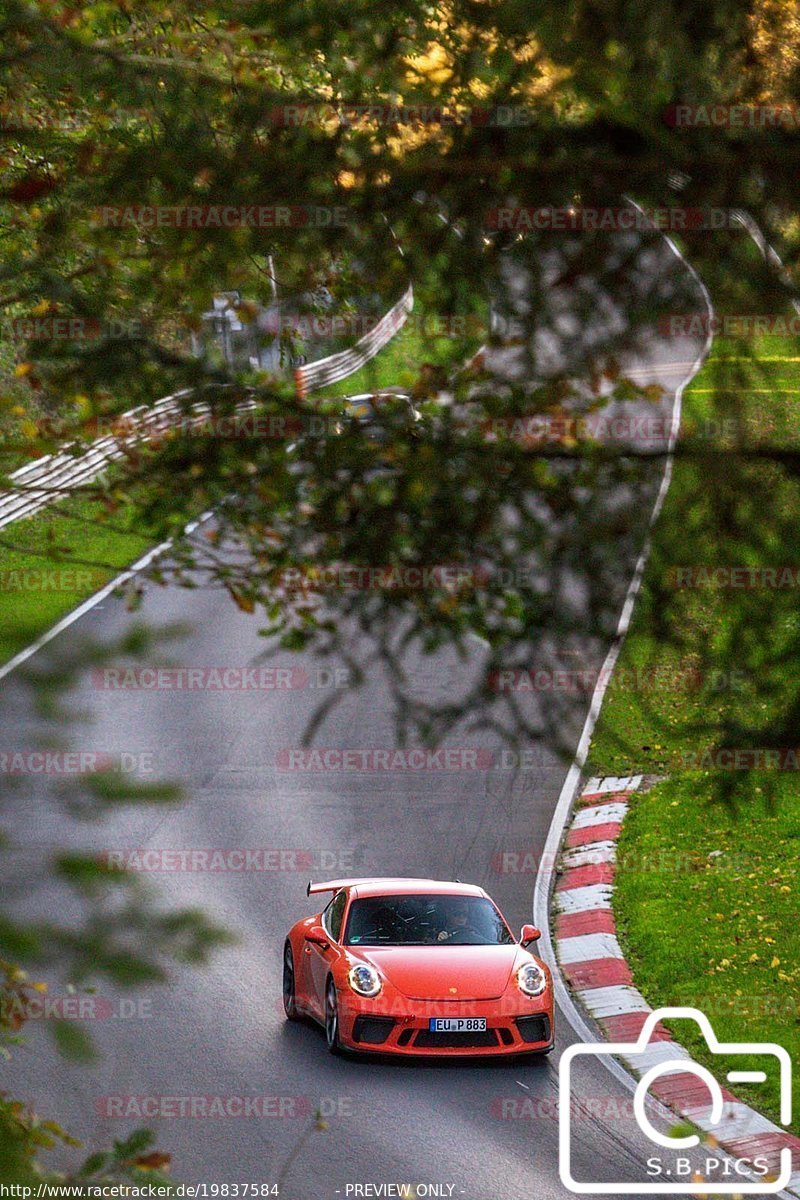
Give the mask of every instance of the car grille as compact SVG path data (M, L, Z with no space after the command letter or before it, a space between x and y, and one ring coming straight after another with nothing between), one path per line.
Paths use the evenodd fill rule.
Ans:
M474 1031L459 1033L442 1032L438 1033L427 1030L419 1031L415 1040L415 1047L427 1049L444 1048L479 1048L497 1046L497 1030L490 1029L485 1031Z
M377 1045L384 1043L393 1029L396 1022L393 1018L376 1016L359 1016L354 1020L353 1033L353 1041L361 1043Z
M535 1015L517 1018L516 1023L521 1039L527 1043L535 1043L550 1040L550 1023L548 1017L544 1014Z

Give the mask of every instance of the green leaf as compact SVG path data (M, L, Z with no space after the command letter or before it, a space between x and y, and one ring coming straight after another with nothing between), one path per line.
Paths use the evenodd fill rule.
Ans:
M59 1052L66 1058L86 1063L96 1060L97 1056L91 1039L83 1026L72 1020L58 1020L53 1022L52 1030Z

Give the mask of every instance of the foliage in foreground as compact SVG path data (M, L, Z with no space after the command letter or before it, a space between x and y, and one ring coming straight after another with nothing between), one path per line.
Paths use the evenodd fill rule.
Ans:
M291 417L294 439L186 434L129 453L122 482L94 490L111 514L133 502L159 536L179 533L186 518L212 506L219 513L218 540L178 549L175 575L185 582L196 566L287 645L353 658L354 630L372 641L366 657L349 663L357 680L376 662L389 671L399 736L435 741L466 719L522 743L539 736L561 746L574 705L566 694L537 714L514 693L499 701L490 681L498 669L574 668L574 654L608 643L663 463L664 443L624 454L590 437L503 437L504 423L544 418L559 425L617 402L644 405L658 396L631 381L625 359L648 344L660 316L704 309L687 274L651 272L659 238L571 232L522 239L496 216L526 206L618 208L627 194L649 208L748 209L782 246L788 271L778 275L754 258L743 234L687 229L682 244L703 276L738 311L785 312L800 246L796 216L797 132L772 125L671 129L663 116L669 105L794 99L800 42L779 4L627 5L449 2L443 10L405 0L386 18L370 3L275 6L255 0L188 6L0 2L0 28L3 51L0 308L7 319L40 322L3 351L0 402L5 470L70 438L88 443L122 411L184 387L203 391L215 416L228 417L245 387L263 419ZM221 286L268 302L270 259L284 276L314 285L343 242L386 297L430 270L444 282L439 310L459 313L487 282L520 356L517 373L501 383L489 372L423 375L413 385L425 419L412 438L390 405L378 439L348 426L329 437L306 431L311 409L294 402L285 381L202 362L187 351L187 339ZM168 956L200 958L216 937L201 918L156 914L128 880L107 877L86 859L41 864L80 897L90 918L87 927L0 928L0 951L10 963L58 962L77 979L103 968L121 984L162 976ZM733 417L737 433L723 449L699 429L682 448L694 471L715 483L707 545L748 561L797 560L797 530L771 498L796 486L798 452L742 420L737 391L714 397L714 413ZM780 744L797 725L797 700L775 687L774 659L797 663L796 631L782 609L743 599L738 616L713 639L713 654L730 659L732 630L756 691L746 720L706 721L696 734L742 746ZM412 650L465 649L470 633L486 640L486 673L467 694L435 708L417 695L404 664ZM371 118L286 121L280 112L301 105L423 103L457 113L518 111L525 119L441 121L415 127ZM318 572L343 564L366 569L455 567L459 584L328 589L319 603ZM293 209L289 223L191 226L145 214L258 205ZM93 812L122 797L116 780L72 798L78 811ZM114 940L129 921L146 944L129 962ZM65 317L101 335L61 337L51 323ZM687 511L687 534L665 565L679 565L699 518ZM514 279L523 278L532 303L527 313L514 310ZM123 658L147 648L128 641ZM595 319L620 311L623 323Z
M669 314L706 311L696 283L676 260L653 270L661 238L587 229L531 233L531 206L619 211L627 194L645 207L724 216L747 208L782 245L788 269L781 275L753 256L746 236L689 219L681 243L703 276L739 310L784 312L799 243L793 217L796 134L776 127L669 127L670 104L740 99L791 96L797 61L792 35L775 65L775 12L723 3L699 20L666 4L648 7L640 22L615 7L589 21L582 7L450 4L441 12L409 0L397 10L390 30L368 6L291 12L254 2L169 8L22 4L6 0L0 18L7 68L0 209L6 222L0 306L10 319L32 319L34 335L18 337L15 374L4 391L8 457L46 451L67 437L91 441L121 410L184 387L207 401L215 418L228 418L243 386L265 420L289 419L292 438L219 434L166 438L129 458L109 506L134 503L162 536L178 533L186 517L212 507L219 513L219 538L200 568L288 646L350 657L355 640L371 645L351 667L357 681L379 662L390 675L398 736L436 742L462 720L494 729L518 745L540 736L558 746L570 705L562 696L544 721L516 696L497 696L490 682L501 669L569 667L552 648L611 636L630 563L641 545L652 492L663 466L664 437L625 453L570 428L616 402L637 412L660 392L632 383L629 364ZM279 277L299 279L343 254L388 298L412 280L436 279L441 314L468 312L489 287L505 356L515 347L513 371L425 371L409 384L430 418L410 437L388 411L381 438L365 438L357 428L329 437L302 434L314 413L295 404L287 380L194 358L177 332L195 329L215 290L238 289L253 303L269 303L273 263ZM701 433L683 445L701 473L725 476L719 534L737 522L736 497L751 494L761 541L779 536L750 467L754 456L788 479L798 470L794 449L777 454L768 437L735 438L722 463ZM417 696L405 662L412 651L466 650L474 633L488 643L485 676L456 701L434 706ZM455 568L456 585L315 588L320 572L340 568ZM567 425L567 435L522 440L501 430L536 419ZM100 327L100 336L54 336L52 323L66 317ZM274 219L207 220L220 210L252 213L255 204ZM423 122L397 115L399 102L428 106ZM764 643L776 634L764 612L752 640ZM182 568L198 557L184 546ZM104 336L110 320L123 335Z

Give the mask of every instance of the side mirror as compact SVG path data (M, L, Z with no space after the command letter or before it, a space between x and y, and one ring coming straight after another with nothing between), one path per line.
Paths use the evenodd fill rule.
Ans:
M540 939L541 935L540 930L531 924L524 924L521 930L520 943L523 947Z
M314 944L327 948L330 943L330 939L321 925L317 924L310 927L305 933L305 940Z

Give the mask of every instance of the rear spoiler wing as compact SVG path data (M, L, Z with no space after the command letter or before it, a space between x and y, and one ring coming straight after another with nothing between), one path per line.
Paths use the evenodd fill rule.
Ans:
M345 888L366 884L373 884L378 883L383 885L416 883L417 884L440 884L441 881L421 879L411 879L407 877L372 877L353 877L316 883L309 879L306 890L307 895L324 892L335 892ZM456 879L452 882L460 883L460 880Z
M359 883L368 882L365 878L348 878L337 880L315 883L309 879L306 890L307 895L329 891L333 892L338 891L343 888L355 885Z

